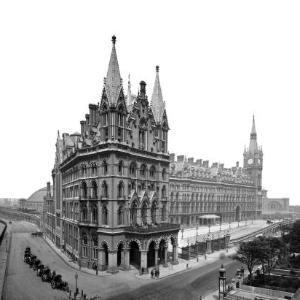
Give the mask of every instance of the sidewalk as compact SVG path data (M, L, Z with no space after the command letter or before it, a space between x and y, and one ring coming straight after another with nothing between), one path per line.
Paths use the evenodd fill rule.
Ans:
M179 260L179 264L175 265L168 263L168 267L164 267L160 266L159 267L160 272L159 279L174 275L181 272L188 271L192 269L199 268L206 265L210 264L216 261L220 260L220 255L230 256L236 253L237 248L233 247L228 249L227 253L225 249L217 251L216 251L210 254L208 254L207 253L206 260L204 255L199 255L198 259L198 263L196 258L188 261L183 259L177 259ZM149 274L145 274L141 275L137 274L136 276L141 279L152 279L150 273L152 269L154 269L154 267L149 269Z

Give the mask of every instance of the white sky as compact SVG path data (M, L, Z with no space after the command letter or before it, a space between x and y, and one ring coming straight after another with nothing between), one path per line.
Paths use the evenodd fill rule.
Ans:
M131 73L132 91L136 94L139 81L146 80L149 99L152 92L156 64L160 65L160 77L171 130L170 135L169 152L225 163L226 167L233 166L238 159L241 163L244 148L249 142L252 114L255 113L259 145L263 146L264 158L263 185L273 197L290 197L290 204L300 204L299 179L297 172L300 166L298 161L300 120L298 107L300 72L300 1L294 1L152 1L30 1L10 1L0 1L0 120L1 136L0 159L0 197L27 197L51 179L57 130L71 132L80 131L80 122L88 111L88 104L99 102L110 54L112 34L117 36L117 52L121 71L126 91L128 73Z

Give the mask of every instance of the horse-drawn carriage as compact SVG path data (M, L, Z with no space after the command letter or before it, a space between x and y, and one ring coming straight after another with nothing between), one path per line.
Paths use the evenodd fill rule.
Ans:
M43 236L43 232L39 231L35 231L37 232L33 232L32 231L31 236L35 237L39 237Z
M46 267L43 268L41 272L41 277L42 281L44 281L51 282L52 278L52 274L50 268L46 266Z
M34 262L32 267L34 271L37 271L38 267L41 265L41 261L38 259L37 258Z
M54 289L57 288L55 289L60 289L68 292L69 290L68 284L67 282L62 280L62 275L59 274L55 275L52 279L51 283L51 287Z

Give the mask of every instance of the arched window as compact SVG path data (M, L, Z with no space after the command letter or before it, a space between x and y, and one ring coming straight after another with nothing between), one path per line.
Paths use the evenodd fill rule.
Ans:
M124 197L124 185L122 181L118 184L118 197L120 198Z
M131 206L130 213L130 217L131 223L134 227L137 223L137 203L138 202L134 201Z
M86 182L82 182L81 187L81 196L83 199L87 199L88 195L87 189L87 185Z
M163 186L162 189L162 193L161 194L162 198L166 198L166 186Z
M130 172L130 176L134 176L135 178L136 174L136 165L133 161L130 165L129 172Z
M146 202L144 201L142 205L141 212L142 223L145 225L147 224L147 210L148 208Z
M151 166L149 173L150 177L153 178L154 178L155 174L155 167L153 166Z
M153 224L156 224L157 222L157 202L155 201L154 200L151 206L151 220Z
M102 223L103 225L107 225L108 223L108 211L106 205L103 205L102 208Z
M147 176L146 175L146 165L144 164L142 164L140 168L140 175L143 177Z
M92 211L92 223L98 224L98 210L97 206L93 206Z
M162 212L161 217L162 215L162 221L165 221L166 219L166 204L164 203L162 208Z
M108 187L106 182L104 181L102 184L102 197L107 198L108 198Z
M82 221L85 222L87 221L87 207L85 206L83 206L82 211Z
M86 234L84 234L82 240L83 244L86 245L88 244L88 239Z
M104 175L106 175L108 171L108 166L106 161L104 160L102 164L103 172Z
M91 188L92 186L91 192L92 190L91 197L93 199L97 199L98 197L98 187L96 181L92 181Z
M123 171L123 161L121 161L123 160L119 161L118 167L118 171L119 175L122 175Z
M166 170L165 167L162 171L162 180L166 180Z
M119 207L118 212L118 225L120 225L124 224L124 209L123 205Z

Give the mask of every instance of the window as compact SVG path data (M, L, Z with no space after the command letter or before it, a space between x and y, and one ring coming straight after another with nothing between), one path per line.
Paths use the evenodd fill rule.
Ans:
M153 166L151 166L149 174L151 178L154 178L155 174L155 167Z
M103 169L103 174L106 175L108 171L108 166L106 161L104 160L102 165Z
M145 177L146 173L146 165L142 164L140 170L140 175L143 177Z
M166 170L165 167L162 171L162 180L166 180Z
M120 225L124 224L124 210L123 206L120 206L118 210L118 225Z
M118 172L121 176L122 175L123 169L123 161L121 160L118 165Z
M124 186L123 182L120 182L118 185L118 197L120 198L124 197Z
M85 199L88 197L87 185L86 182L82 182L81 187L81 197Z
M166 204L163 204L162 211L162 221L165 221L166 219Z
M102 208L102 223L103 225L107 225L108 223L108 213L106 205L103 205Z
M136 176L136 165L133 161L130 165L130 170L129 168L130 172L131 177L132 176Z
M157 222L157 204L155 200L152 204L151 209L151 220L153 224L156 224Z
M132 205L130 211L130 215L131 223L134 227L137 223L137 203L135 200Z
M146 202L144 201L142 206L141 213L142 222L145 226L147 223L147 208L148 210Z
M108 198L108 187L106 182L104 181L102 184L102 197L107 198Z
M98 197L98 190L97 183L94 181L93 180L91 187L91 198L93 199L97 199Z

